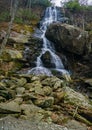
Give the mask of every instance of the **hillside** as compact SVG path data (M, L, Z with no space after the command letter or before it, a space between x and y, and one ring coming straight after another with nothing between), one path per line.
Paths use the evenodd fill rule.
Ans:
M51 5L50 1L46 0L33 0L35 1L27 0L13 0L9 1L5 0L0 0L0 130L4 129L5 130L32 130L53 130L92 130L92 11L91 7L86 5L81 5L77 0L67 1L72 3L71 4L67 3L62 7L58 7Z

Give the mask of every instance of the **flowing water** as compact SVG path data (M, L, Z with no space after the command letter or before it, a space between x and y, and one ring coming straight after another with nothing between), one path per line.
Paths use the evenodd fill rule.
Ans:
M46 53L48 51L51 57L51 62L54 64L55 68L53 68L54 70L64 73L68 73L68 71L64 69L64 65L63 65L62 61L58 55L56 55L55 50L50 41L45 37L45 33L47 29L47 28L51 23L59 21L58 20L58 14L57 7L47 7L46 12L45 10L45 15L41 23L40 28L40 29L42 33L40 36L38 33L38 37L41 37L43 40L43 46L40 54L37 58L36 65L36 67L30 70L28 73L39 74L39 73L42 74L51 75L51 71L49 69L45 68L43 63L41 59L42 55Z

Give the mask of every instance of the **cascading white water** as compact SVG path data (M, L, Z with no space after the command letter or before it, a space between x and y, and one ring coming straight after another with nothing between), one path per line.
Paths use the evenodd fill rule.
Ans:
M58 55L55 54L55 49L51 46L51 42L45 37L45 33L47 29L47 28L51 23L56 22L57 22L57 16L58 16L57 12L57 8L55 7L48 7L45 12L45 15L42 21L42 23L40 27L41 33L42 31L41 37L43 40L43 46L40 54L37 58L36 65L37 66L28 72L30 73L37 74L39 69L39 72L41 72L40 70L44 71L42 73L49 75L51 74L49 69L47 69L45 68L41 59L42 55L46 53L48 51L50 53L51 57L51 61L55 66L54 70L55 68L56 70L64 73L68 73L64 68L64 66L61 59L60 59Z

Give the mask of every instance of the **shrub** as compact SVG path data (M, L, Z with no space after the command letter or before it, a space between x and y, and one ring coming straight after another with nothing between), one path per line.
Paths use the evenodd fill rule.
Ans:
M7 11L3 12L0 14L0 22L5 21L9 21L10 19L10 13Z

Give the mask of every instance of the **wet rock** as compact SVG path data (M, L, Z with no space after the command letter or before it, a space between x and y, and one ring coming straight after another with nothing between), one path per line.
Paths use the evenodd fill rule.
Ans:
M52 74L50 70L44 67L35 67L31 69L28 73L28 74L39 75L43 75L52 76Z
M47 38L53 42L54 42L55 46L57 50L61 51L61 47L62 48L68 51L79 55L83 55L85 51L86 53L88 52L90 47L90 43L88 42L89 36L88 38L88 34L87 32L82 30L79 28L75 27L71 25L65 24L55 23L51 25L50 25L48 29L47 28L46 36Z
M50 68L54 68L55 67L54 63L52 63L51 59L51 55L49 51L46 51L41 57L41 59L45 67Z
M21 111L20 107L16 102L12 101L11 101L7 103L0 103L0 113L3 114L7 114L20 113Z
M35 37L31 37L28 43L25 43L26 47L24 53L23 52L24 58L27 62L28 63L29 63L31 67L35 67L36 66L35 62L37 58L38 55L40 54L42 46L42 39L37 38ZM31 60L30 61L30 59L31 59Z

